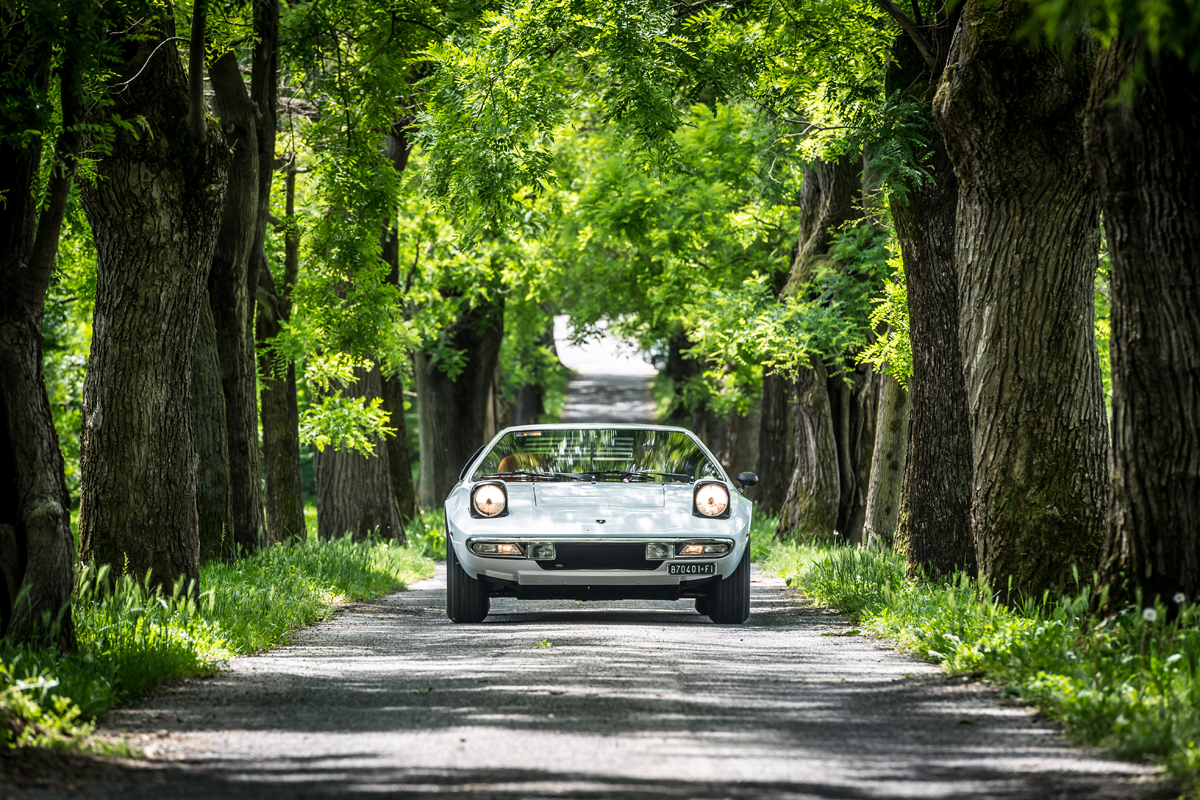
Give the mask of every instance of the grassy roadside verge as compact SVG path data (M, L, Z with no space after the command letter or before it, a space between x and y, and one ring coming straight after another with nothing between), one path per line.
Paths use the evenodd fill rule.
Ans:
M860 627L895 641L920 658L940 664L947 673L973 675L999 685L1060 721L1075 744L1102 747L1121 758L1156 762L1166 774L1188 788L1187 797L1200 798L1200 614L1195 603L1179 595L1174 608L1135 605L1102 622L1086 616L1091 587L1056 602L1029 603L1016 610L994 603L987 588L963 576L943 586L907 580L902 559L894 554L831 546L776 544L765 549L762 566L819 603L850 614Z
M429 531L440 531L440 522L427 515L410 527L408 546L400 547L381 539L356 544L348 539L328 542L314 540L271 547L230 564L215 563L202 566L200 601L146 592L132 577L122 577L114 592L96 593L94 576L86 570L80 575L72 609L80 646L76 655L60 656L51 650L0 643L0 745L90 749L98 746L90 738L96 719L112 706L132 699L164 682L215 673L230 657L261 651L286 641L292 631L331 616L338 603L375 598L432 574L437 543Z

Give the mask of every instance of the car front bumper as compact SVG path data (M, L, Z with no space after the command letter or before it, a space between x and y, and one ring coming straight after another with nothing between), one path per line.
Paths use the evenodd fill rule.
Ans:
M548 542L560 547L580 544L601 546L610 545L625 548L653 543L668 543L674 545L677 552L680 543L697 541L697 537L670 536L662 537L514 537L472 536L453 533L447 544L454 547L456 558L468 576L488 581L511 596L579 598L584 594L636 597L689 596L729 575L737 568L748 542L744 535L736 536L703 537L705 541L728 542L731 551L723 556L683 557L650 561L636 569L554 568L553 564L540 565L537 561L522 557L479 556L470 549L470 543L478 541L502 541L523 544ZM713 564L713 574L670 574L670 564L702 565ZM554 587L562 587L565 591L555 592ZM622 595L620 588L629 590Z

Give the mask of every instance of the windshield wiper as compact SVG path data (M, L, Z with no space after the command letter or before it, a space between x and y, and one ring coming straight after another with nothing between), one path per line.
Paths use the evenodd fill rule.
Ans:
M594 470L580 473L581 476L587 476L619 475L628 479L634 481L643 476L665 477L690 482L694 481L690 476L685 474L642 470L635 471L627 470Z
M509 477L516 477L534 479L556 480L567 479L584 479L586 476L574 473L554 472L542 472L530 470L514 470L506 472L486 474L475 477L474 480L493 479L503 479Z
M671 478L676 480L685 481L689 483L694 482L694 478L688 474L666 472L650 471L640 471L631 474L631 479L641 475L646 475Z

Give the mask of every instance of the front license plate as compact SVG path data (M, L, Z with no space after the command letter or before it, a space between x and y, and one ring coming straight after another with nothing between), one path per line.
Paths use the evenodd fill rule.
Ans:
M708 575L715 574L715 563L670 563L668 566L668 575Z

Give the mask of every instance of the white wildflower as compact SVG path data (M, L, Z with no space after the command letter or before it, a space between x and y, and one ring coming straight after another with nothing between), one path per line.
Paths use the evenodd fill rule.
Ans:
M1173 602L1176 604L1182 604L1187 600L1186 595L1182 592L1176 592L1173 597Z
M1157 610L1151 607L1148 607L1143 610L1142 615L1145 621L1152 623L1157 620Z

